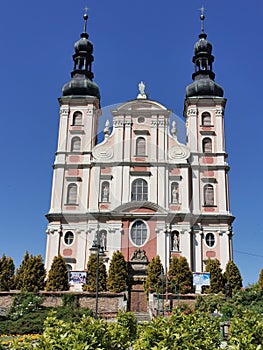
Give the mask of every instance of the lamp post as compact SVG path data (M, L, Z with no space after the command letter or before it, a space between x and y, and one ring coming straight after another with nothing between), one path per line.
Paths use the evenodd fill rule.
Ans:
M95 314L94 318L97 319L98 317L98 309L99 289L99 270L100 256L103 256L104 254L104 248L101 243L101 235L99 229L99 223L98 226L96 237L93 242L93 244L90 250L94 251L95 252L96 250L96 283L95 302Z

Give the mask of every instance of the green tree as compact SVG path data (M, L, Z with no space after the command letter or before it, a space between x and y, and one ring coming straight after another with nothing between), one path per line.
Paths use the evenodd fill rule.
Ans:
M153 257L148 266L147 272L147 276L144 285L144 289L147 294L151 291L158 293L163 293L164 291L162 278L163 272L163 267L161 263L160 257L158 255L155 257Z
M263 290L263 268L262 268L259 275L258 283L258 287L262 290Z
M213 260L209 258L207 262L206 268L206 272L210 272L210 286L206 288L205 287L205 292L208 293L215 293L224 292L224 279L222 274L222 270L220 266L220 263L218 259L213 259Z
M90 292L95 292L96 290L96 279L97 259L97 254L91 254L89 258L87 266L87 283L83 288L83 290L86 290ZM98 290L101 291L106 291L107 275L106 267L101 257L99 257L98 276L99 276L98 281Z
M191 292L193 289L193 282L192 273L186 258L181 256L179 258L174 256L171 261L168 274L169 278L169 291L173 293L181 293L185 294Z
M16 288L24 292L36 292L44 289L46 273L41 255L36 256L30 255L26 252L23 260L20 266L17 271L15 279Z
M0 260L0 290L3 291L9 291L9 290L14 288L14 278L15 266L12 258L8 257L4 254Z
M111 292L122 292L126 290L128 282L128 273L127 264L122 253L119 251L115 251L117 252L114 252L110 263L107 282L107 290Z
M69 290L69 286L68 273L67 266L64 259L61 255L57 255L59 256L54 257L50 270L49 269L48 277L45 290L48 291L65 291Z
M239 270L237 266L233 261L229 261L226 266L226 270L224 274L224 278L226 282L230 284L233 294L234 294L239 290L242 288L242 278Z

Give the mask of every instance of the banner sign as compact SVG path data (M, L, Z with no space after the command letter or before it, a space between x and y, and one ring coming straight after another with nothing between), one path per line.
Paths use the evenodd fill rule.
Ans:
M210 273L208 272L204 273L193 273L193 285L196 286L209 286L210 284Z
M82 271L70 271L69 274L69 284L71 285L80 284L84 285L86 282L86 277L87 273Z

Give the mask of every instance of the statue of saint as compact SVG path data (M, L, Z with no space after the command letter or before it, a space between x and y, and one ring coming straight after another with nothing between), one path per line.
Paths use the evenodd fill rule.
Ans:
M177 204L178 202L178 191L176 186L173 186L172 191L172 203Z
M138 84L139 92L140 92L137 97L137 99L147 99L147 94L145 92L145 85L143 81L142 81Z

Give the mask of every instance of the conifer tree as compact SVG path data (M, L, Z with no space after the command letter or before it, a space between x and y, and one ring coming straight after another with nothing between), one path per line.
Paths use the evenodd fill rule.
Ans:
M84 285L83 290L86 290L90 292L95 292L96 290L96 276L97 258L97 254L91 254L88 261L87 268L87 283L88 284ZM98 279L98 290L101 291L106 291L107 275L106 267L101 258L99 256L99 261L98 274L99 278Z
M15 285L16 289L21 290L23 289L25 279L26 275L26 272L28 267L29 255L28 251L26 251L23 259L19 267L16 272L15 279Z
M26 252L23 260L20 266L17 271L15 279L16 288L24 292L36 292L44 289L45 279L46 274L41 254L37 256L30 255Z
M261 290L263 290L263 267L260 272L258 281L258 285Z
M107 282L107 291L113 292L117 292L117 293L125 291L127 287L128 281L128 273L127 264L122 253L119 251L115 251L117 252L114 252L111 260L110 263Z
M206 268L206 272L210 272L210 286L204 289L206 293L215 293L224 292L224 280L221 267L220 268L220 263L218 259L213 259L213 260L209 258L207 262Z
M61 255L59 255L55 257L54 258L49 271L45 289L47 291L65 291L69 290L69 286L68 271L67 266L64 259Z
M232 293L234 294L242 288L242 278L239 270L237 266L233 261L229 261L226 266L226 270L224 274L224 278L226 283L228 283L231 287Z
M0 291L9 291L9 290L14 288L14 280L15 266L12 258L4 256L6 255L4 253L2 257L0 260Z
M164 287L165 279L163 271L163 267L161 263L160 257L158 255L155 257L153 257L148 266L147 272L147 276L144 285L144 289L147 294L151 291L155 292L156 293L163 293L164 291Z
M181 256L182 257L172 257L172 259L170 265L168 274L169 278L169 291L173 293L180 293L184 294L189 293L193 291L193 282L192 273L189 266L188 262L186 258Z

